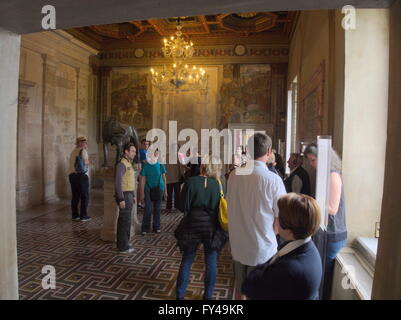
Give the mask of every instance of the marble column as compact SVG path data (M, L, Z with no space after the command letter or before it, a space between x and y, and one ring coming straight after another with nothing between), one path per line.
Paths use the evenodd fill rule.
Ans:
M111 67L100 67L98 71L99 79L99 84L98 89L100 93L99 95L99 99L100 111L99 109L100 116L99 129L98 133L99 137L99 141L101 141L102 135L101 135L103 123L111 114L110 109L111 111L111 77L110 77L112 69Z
M3 152L0 152L0 163L5 164L0 167L0 203L0 300L11 299L18 299L18 277L16 227L16 181L17 145L17 127L18 89L20 46L20 36L0 28L0 104L1 108L0 125L0 147Z
M42 160L43 183L43 202L59 201L59 197L56 193L56 180L57 162L56 155L54 152L56 141L54 118L53 114L56 107L57 107L56 94L56 74L59 63L58 57L42 54L43 64L43 97L42 120L43 129L42 140Z

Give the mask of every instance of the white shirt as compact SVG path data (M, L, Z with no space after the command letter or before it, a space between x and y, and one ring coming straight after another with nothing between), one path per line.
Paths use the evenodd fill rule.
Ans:
M79 154L81 149L79 148L75 148L71 153L69 161L69 173L74 173L75 171L75 160L76 158ZM86 149L82 149L82 158L85 160L89 160L89 158L88 153ZM88 166L88 170L85 174L89 176L89 164Z
M236 175L234 171L229 177L227 194L229 229L229 236L232 256L234 260L249 266L254 266L267 262L277 251L277 242L273 227L274 218L278 216L278 212L277 201L281 196L287 194L281 178L276 174L272 172L268 169L266 164L260 161L254 161L254 168L251 174L247 175Z

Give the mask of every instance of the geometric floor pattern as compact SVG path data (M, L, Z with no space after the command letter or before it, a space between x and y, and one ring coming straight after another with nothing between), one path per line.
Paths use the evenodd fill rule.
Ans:
M140 235L135 236L132 243L136 251L131 254L121 254L116 251L114 243L101 241L100 236L103 206L101 194L93 192L89 210L92 220L88 222L71 222L68 200L64 201L64 205L44 214L34 214L32 219L26 218L29 213L24 213L25 218L17 224L17 240L19 291L20 299L35 300L71 299L84 300L93 300L110 299L114 300L175 299L175 284L181 259L181 255L177 247L173 232L182 215L178 212L166 215L162 209L161 222L162 232L158 234L149 234L144 237ZM218 300L232 299L234 281L231 255L228 242L219 257L217 281L213 297ZM203 250L199 249L191 271L190 281L185 299L201 299L203 293L204 265ZM46 274L41 271L45 265L54 266L56 273L56 289L46 289L42 288L42 280ZM138 212L139 221L142 221L142 212Z

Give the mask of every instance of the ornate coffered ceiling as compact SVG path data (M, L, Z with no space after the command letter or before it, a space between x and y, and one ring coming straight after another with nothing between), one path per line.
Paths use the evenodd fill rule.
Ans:
M232 14L224 14L184 17L180 17L180 22L184 36L202 43L233 41L240 39L242 41L265 42L270 38L283 43L289 42L297 20L298 12L294 11L280 11L278 12L255 12ZM176 31L177 17L162 19L152 19L104 25L98 25L66 30L71 34L98 49L107 49L140 45L146 43L155 42L159 43L161 38L173 35Z

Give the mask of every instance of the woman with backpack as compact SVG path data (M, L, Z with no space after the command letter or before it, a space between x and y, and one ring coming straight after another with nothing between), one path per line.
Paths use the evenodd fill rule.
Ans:
M208 300L212 299L217 273L217 261L218 255L228 238L227 233L222 230L219 224L218 215L221 192L219 180L221 173L222 166L221 162L215 163L209 163L209 157L204 157L200 166L200 175L189 177L184 184L180 198L181 200L181 206L180 210L184 212L184 218L182 219L175 232L178 247L182 253L182 259L177 280L176 291L176 298L183 301L189 280L191 266L195 258L198 246L202 244L204 249L206 272L204 281L205 287L203 299Z

